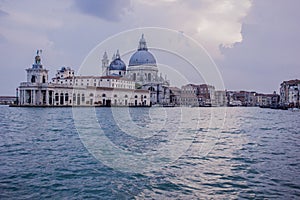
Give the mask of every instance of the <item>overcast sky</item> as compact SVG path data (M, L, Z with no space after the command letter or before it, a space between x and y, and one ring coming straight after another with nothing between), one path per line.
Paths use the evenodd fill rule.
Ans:
M63 66L69 66L78 69L86 56L94 47L107 38L120 32L139 27L159 27L177 30L195 39L206 49L217 65L221 73L226 88L230 90L252 90L260 92L270 93L279 88L279 84L284 80L300 78L300 28L299 24L300 14L300 0L152 0L102 0L45 0L41 1L33 0L0 0L0 53L1 57L0 64L1 69L0 78L0 95L14 95L19 83L26 80L26 74L25 69L31 67L37 49L43 49L43 65L50 70L50 78L54 75L57 69ZM152 41L147 41L150 47Z

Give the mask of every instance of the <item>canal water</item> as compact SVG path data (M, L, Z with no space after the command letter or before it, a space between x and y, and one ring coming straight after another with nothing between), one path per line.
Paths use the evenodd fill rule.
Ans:
M0 199L229 199L261 199L265 198L300 199L300 112L253 108L162 108L158 107L146 108L21 108L0 106Z

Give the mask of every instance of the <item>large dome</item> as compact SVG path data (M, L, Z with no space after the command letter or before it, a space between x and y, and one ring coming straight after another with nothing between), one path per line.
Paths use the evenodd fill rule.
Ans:
M109 70L121 70L126 71L126 66L124 62L119 58L117 58L111 62L109 68Z
M149 52L146 44L146 40L144 39L144 35L142 35L141 40L140 38L138 49L131 57L129 61L129 66L147 65L155 65L156 67L156 60L153 55Z
M156 61L153 55L149 52L145 50L138 50L138 51L134 53L131 57L129 62L129 66L146 65L156 65Z

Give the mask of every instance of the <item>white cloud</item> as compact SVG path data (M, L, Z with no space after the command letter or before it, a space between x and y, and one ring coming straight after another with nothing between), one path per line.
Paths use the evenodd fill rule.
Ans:
M220 46L227 47L232 47L235 43L243 41L241 33L243 19L248 13L252 4L251 0L229 0L225 1L213 0L207 0L189 1L177 0L168 1L164 0L158 1L133 0L133 6L134 14L132 18L139 19L134 21L136 26L159 26L183 31L194 38L206 47L213 57L220 57L221 55L219 48Z

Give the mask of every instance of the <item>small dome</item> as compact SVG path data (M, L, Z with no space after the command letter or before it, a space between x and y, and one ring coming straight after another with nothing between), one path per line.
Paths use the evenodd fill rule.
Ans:
M117 58L111 62L109 68L109 70L119 70L126 71L126 66L124 62L119 58Z
M145 50L138 50L138 51L134 53L131 57L129 62L129 66L146 65L156 65L156 60L152 54L149 51Z
M61 67L60 72L62 72L66 71L66 67Z

